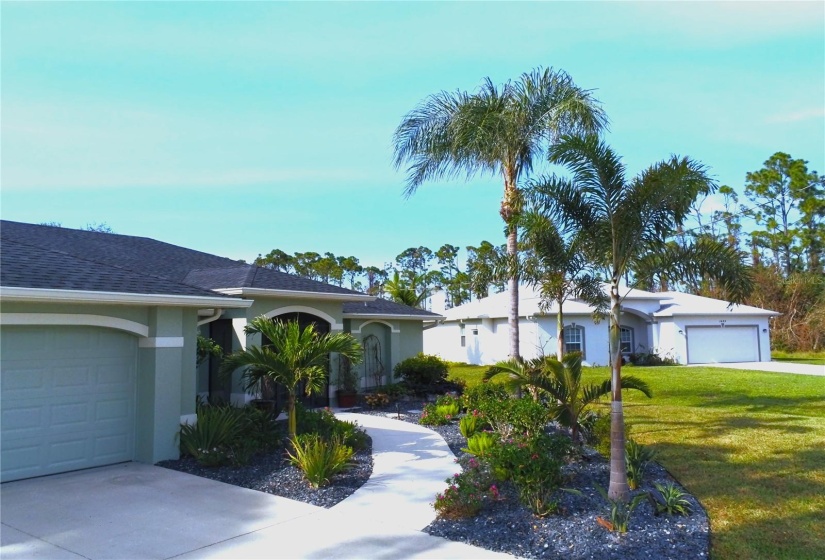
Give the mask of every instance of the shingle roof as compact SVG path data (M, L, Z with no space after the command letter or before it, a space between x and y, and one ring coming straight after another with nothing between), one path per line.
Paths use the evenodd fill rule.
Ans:
M438 314L390 301L379 298L372 301L358 302L346 302L342 305L344 314L355 315L410 315L421 316L423 319L441 317Z
M148 238L22 223L2 220L0 224L0 285L11 287L203 296L219 296L211 290L246 288L360 296L364 294L336 286L202 252L173 245ZM344 304L344 313L431 316L436 314L383 300L372 301Z

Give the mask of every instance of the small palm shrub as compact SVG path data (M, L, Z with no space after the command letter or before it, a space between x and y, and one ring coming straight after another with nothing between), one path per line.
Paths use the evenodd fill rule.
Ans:
M475 434L489 427L486 421L477 410L474 410L462 417L459 424L460 431L463 436L468 439Z
M498 442L496 435L491 432L479 432L467 438L467 447L462 450L477 457L487 457L491 455Z
M655 451L649 447L639 444L634 439L627 439L625 448L626 452L625 456L626 460L628 483L631 490L635 490L641 485L646 467L655 456Z
M204 466L218 466L231 463L234 456L232 449L237 443L241 432L241 416L236 408L229 406L218 406L198 405L197 410L197 424L181 424L180 435L180 447L183 454L191 456Z
M657 483L653 484L658 492L658 497L652 492L648 494L657 514L664 513L671 515L680 515L685 516L689 515L691 511L690 502L685 498L686 494L671 481L664 485Z
M446 479L448 486L444 492L437 494L433 506L438 516L447 519L459 519L473 517L480 512L486 501L498 499L498 491L486 466L475 458L470 458L466 465L464 471Z
M612 532L625 533L627 532L631 515L633 511L640 503L646 499L646 494L641 494L637 495L628 502L621 500L614 500L609 498L606 491L601 487L597 485L596 488L607 503L609 510L609 514L606 520L601 517L597 517L597 522Z
M327 485L333 476L349 468L351 459L354 453L352 448L344 444L341 438L335 437L327 440L316 434L302 434L292 440L292 450L288 452L290 462L302 471L309 484L315 488Z
M434 403L429 403L425 406L419 423L423 425L445 425L449 423L458 416L460 409L458 400L448 395L443 395Z

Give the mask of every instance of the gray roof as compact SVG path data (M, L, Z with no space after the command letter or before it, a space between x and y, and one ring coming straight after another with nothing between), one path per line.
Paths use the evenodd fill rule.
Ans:
M149 238L38 225L2 220L0 224L0 285L10 287L148 294L220 297L214 290L245 288L354 296L365 296L352 290L154 240ZM344 313L433 316L428 312L384 300L344 304Z
M372 301L358 302L345 302L343 305L343 313L351 315L410 315L421 316L422 319L432 319L440 316L440 315L421 309L412 307L383 299L378 298Z

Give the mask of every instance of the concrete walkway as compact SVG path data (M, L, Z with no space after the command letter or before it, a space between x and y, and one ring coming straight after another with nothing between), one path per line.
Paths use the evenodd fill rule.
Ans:
M0 554L3 559L129 559L274 558L445 559L513 558L505 555L427 535L421 531L435 516L430 504L457 468L448 446L437 433L420 426L377 416L340 413L339 418L357 421L373 438L374 468L370 480L354 494L330 510L157 467L132 463L4 484L0 488L2 528Z
M825 366L821 365L792 363L790 362L755 362L721 363L697 364L696 365L734 369L749 370L807 375L825 376Z

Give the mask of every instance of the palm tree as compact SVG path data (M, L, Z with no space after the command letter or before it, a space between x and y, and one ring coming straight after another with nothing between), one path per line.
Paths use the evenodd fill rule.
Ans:
M239 368L245 367L242 378L245 390L252 393L257 392L265 379L284 385L288 393L287 409L290 435L294 438L297 430L295 408L298 390L301 383L305 383L305 391L308 396L321 390L325 383L330 353L337 353L355 363L361 362L362 346L349 333L319 334L311 324L302 330L297 321L281 322L261 316L251 321L245 330L247 334L260 333L271 342L261 346L251 346L245 350L238 351L226 357L221 366L222 373L227 375Z
M424 280L423 275L417 275L410 278L402 278L397 270L395 270L392 278L385 282L384 289L393 301L412 307L420 307L429 295L427 290L421 290L419 293L419 286Z
M538 358L525 363L512 360L498 362L485 372L483 379L487 380L502 373L511 375L510 385L531 387L547 394L552 400L549 407L553 419L571 430L571 437L574 442L579 442L579 434L582 428L581 422L582 414L587 407L612 391L610 378L599 384L582 385L581 373L582 363L581 352L567 353L560 362L555 356ZM622 389L638 389L650 399L652 393L648 385L642 380L629 375L622 380Z
M520 265L523 279L528 283L540 289L541 307L545 310L555 303L557 307L556 317L557 321L557 359L562 361L564 354L564 303L571 297L579 299L595 307L594 320L602 318L607 308L608 300L604 292L602 283L596 275L592 273L592 267L583 250L585 244L584 234L580 233L565 239L556 226L548 217L533 210L524 213L520 221L522 228L521 240L525 249L526 257Z
M549 150L550 162L568 166L572 174L572 180L553 176L532 185L530 195L567 229L586 233L586 251L590 258L605 269L610 279L610 347L612 374L610 498L627 501L629 494L625 465L625 443L622 398L620 335L620 306L624 295L619 283L649 255L669 253L668 239L685 220L691 205L698 195L712 193L716 188L703 166L689 159L675 156L652 166L628 182L625 177L625 168L618 156L594 134L581 137L567 136ZM704 244L683 247L672 255L678 260L660 263L663 273L668 272L676 284L680 274L695 271L717 280L731 302L741 302L752 288L752 278L740 252L724 244Z
M499 88L487 77L476 93L442 92L430 95L404 117L394 134L395 168L409 164L405 196L411 196L423 182L465 174L468 180L478 173L500 174L504 183L504 192L499 213L506 226L508 255L515 261L517 254L517 219L522 209L522 195L518 183L532 171L533 164L560 135L573 132L597 132L607 124L606 116L589 91L579 88L564 71L547 68L525 73L515 82L507 82ZM509 278L510 302L509 318L510 334L510 356L519 358L518 289L518 273Z

